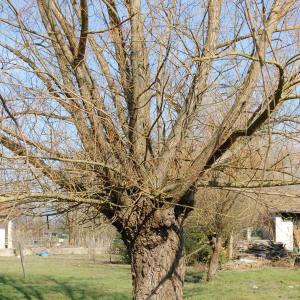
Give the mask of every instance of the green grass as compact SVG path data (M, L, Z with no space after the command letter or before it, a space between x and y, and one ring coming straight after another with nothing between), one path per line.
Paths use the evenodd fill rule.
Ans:
M130 269L128 265L109 264L99 260L95 263L84 257L69 256L71 257L54 256L46 258L36 257L25 257L26 271L26 279L23 279L21 266L18 257L6 258L0 257L0 300L12 300L25 299L52 300L69 299L76 300L95 299L112 300L131 299L131 282ZM220 272L215 281L208 284L200 282L202 274L189 269L187 273L184 293L186 299L205 300L218 299L222 300L291 299L300 299L300 270L275 268L266 268L261 270L241 271L228 271Z
M208 284L190 284L188 276L185 288L185 299L198 299L235 300L249 300L294 299L300 299L300 270L293 269L273 268L263 268L265 269L241 271L229 271L219 272L216 279Z

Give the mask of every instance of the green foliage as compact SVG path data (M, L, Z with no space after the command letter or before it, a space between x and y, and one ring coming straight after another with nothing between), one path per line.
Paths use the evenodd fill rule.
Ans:
M262 239L263 237L263 232L262 228L254 228L252 231L251 236L252 238L257 239Z
M197 263L208 263L211 257L212 251L207 234L205 232L197 230L194 226L185 226L185 246L187 263L190 265L193 265ZM223 264L230 260L229 259L228 251L226 247L222 247L219 254L219 264Z
M185 233L185 245L187 261L190 265L200 262L205 263L209 261L210 255L211 250L209 244L208 238L207 237L204 233L197 231L195 231L191 228L186 228Z
M219 264L221 264L221 265L229 261L229 257L228 250L227 251L226 247L221 247L219 255Z

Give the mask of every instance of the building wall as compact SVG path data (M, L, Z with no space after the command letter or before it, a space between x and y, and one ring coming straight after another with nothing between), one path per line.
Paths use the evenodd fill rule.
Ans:
M2 224L0 224L0 249L4 249L5 247L5 226Z
M284 244L286 249L289 251L293 251L293 222L291 221L285 221L281 218L283 217L276 216L278 217L275 217L275 240L276 242L280 242Z

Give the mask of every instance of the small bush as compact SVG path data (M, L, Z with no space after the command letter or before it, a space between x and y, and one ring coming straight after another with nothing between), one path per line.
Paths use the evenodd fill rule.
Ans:
M209 261L211 249L210 250L209 242L207 237L204 233L191 230L190 231L187 227L185 233L185 246L187 262L190 265L198 263L206 263Z
M131 256L127 248L122 239L120 234L117 234L114 240L113 241L111 249L111 254L115 254L120 256L122 262L126 264L130 264L131 262Z
M221 265L229 261L229 256L228 249L226 247L222 247L219 254L219 264Z

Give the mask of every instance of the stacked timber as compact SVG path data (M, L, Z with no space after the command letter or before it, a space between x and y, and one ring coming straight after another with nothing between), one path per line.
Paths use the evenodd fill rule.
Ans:
M269 259L273 259L287 257L288 254L287 251L282 243L276 243L271 241L265 242L261 242L257 241L249 245L247 252L248 253L255 255L256 257L260 257Z

